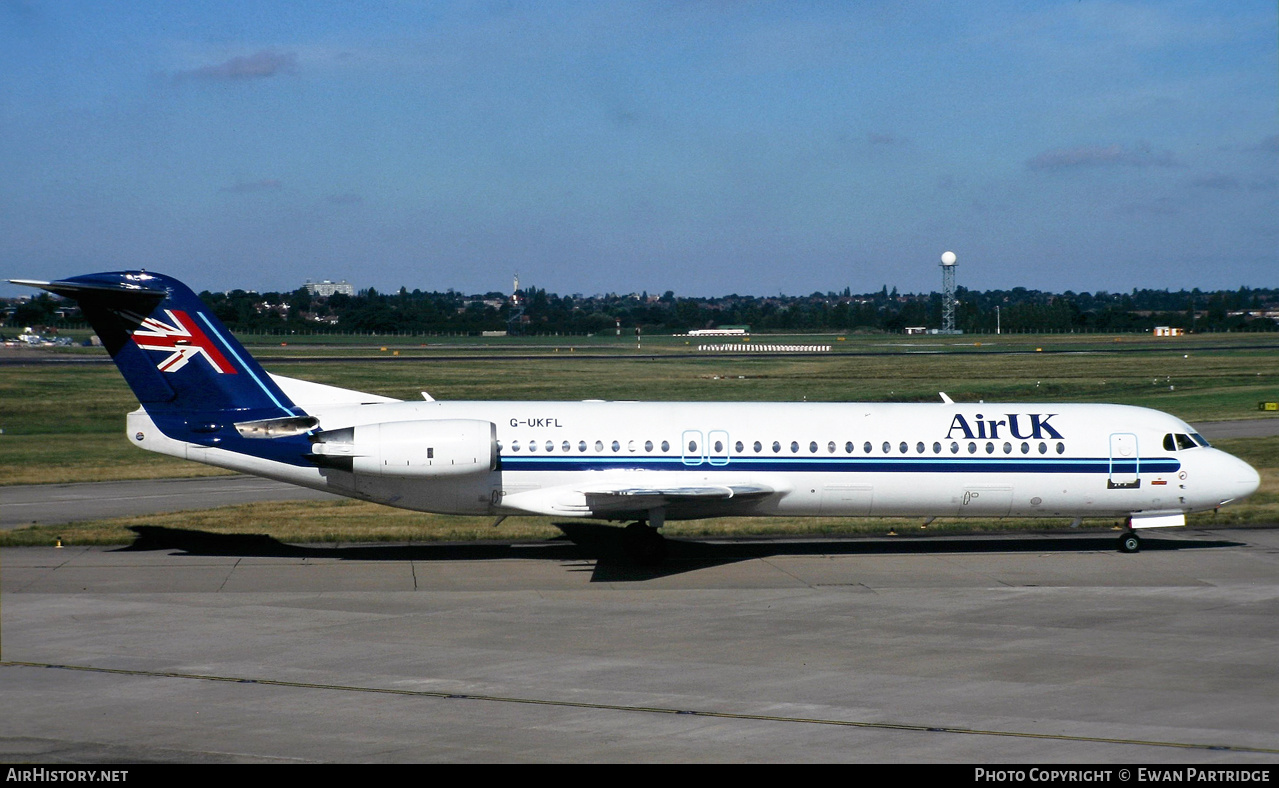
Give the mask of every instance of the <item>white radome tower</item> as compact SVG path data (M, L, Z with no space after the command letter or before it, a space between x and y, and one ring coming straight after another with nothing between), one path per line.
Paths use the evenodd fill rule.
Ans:
M941 334L952 334L959 333L955 326L955 308L956 304L955 269L957 261L956 255L951 251L945 251L941 256L941 266L943 270L943 324Z

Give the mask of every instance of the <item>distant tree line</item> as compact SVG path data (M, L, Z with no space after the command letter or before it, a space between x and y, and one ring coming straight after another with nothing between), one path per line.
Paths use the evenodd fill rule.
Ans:
M199 294L229 328L239 332L357 332L429 334L510 330L514 333L553 334L589 334L611 331L619 324L629 330L672 333L730 325L749 326L752 332L900 332L909 327L939 328L942 321L942 297L939 293L902 295L886 286L878 292L854 295L848 290L799 296L676 297L674 293L582 296L559 296L538 288L520 290L517 305L505 293L468 294L400 289L396 294L382 294L371 288L354 295L313 296L304 287L289 293L258 293L241 290ZM957 289L956 325L966 333L994 333L997 324L1007 333L1136 332L1166 325L1193 331L1279 331L1279 321L1264 314L1279 314L1279 289L1241 287L1237 291L1136 290L1129 293L1049 293L1023 288L983 291ZM45 295L8 305L7 325L56 325L70 303ZM78 312L70 311L65 320L79 321Z

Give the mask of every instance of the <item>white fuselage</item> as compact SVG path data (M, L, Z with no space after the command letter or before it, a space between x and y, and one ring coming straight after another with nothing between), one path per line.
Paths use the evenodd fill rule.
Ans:
M1188 424L1166 413L1129 406L1081 404L668 403L654 402L421 402L307 406L322 434L380 424L380 435L395 435L396 425L444 420L492 423L498 464L461 475L365 472L287 464L171 440L148 428L144 448L403 508L454 514L538 514L565 517L684 519L719 516L952 516L1132 517L1134 527L1183 524L1185 513L1211 509L1255 491L1259 480L1253 468L1228 454L1175 436L1194 435ZM142 434L150 419L141 410L130 415L130 435Z

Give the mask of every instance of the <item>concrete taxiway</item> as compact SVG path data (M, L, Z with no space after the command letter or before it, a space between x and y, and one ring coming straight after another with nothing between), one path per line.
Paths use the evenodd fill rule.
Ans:
M9 529L36 524L47 525L176 511L200 510L229 505L262 501L339 499L339 496L268 479L238 475L177 479L158 479L84 483L0 486L0 529Z
M606 530L594 541L506 544L310 547L176 530L149 529L132 548L20 548L0 550L0 757L10 761L348 762L647 761L1279 763L1279 529L1185 530L1148 536L1141 554L1118 554L1111 539L1087 535L905 539L755 540L672 544L672 561L645 569L617 561Z

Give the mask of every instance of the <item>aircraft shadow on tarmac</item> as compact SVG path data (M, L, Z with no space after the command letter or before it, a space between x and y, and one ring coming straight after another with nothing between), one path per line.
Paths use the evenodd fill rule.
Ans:
M831 555L918 555L986 552L999 553L1031 553L1115 551L1116 536L1070 534L1048 539L1015 535L993 536L866 538L747 538L730 541L702 542L686 539L665 539L665 555L660 559L634 557L621 528L577 523L555 523L565 536L541 542L473 542L469 543L317 546L288 544L263 534L228 534L155 526L132 526L137 540L120 551L180 551L187 555L208 556L323 558L357 561L458 561L520 558L565 562L594 562L592 582L643 581L736 562L780 556ZM1238 541L1163 539L1143 537L1142 551L1194 550L1244 546ZM569 571L585 571L591 567L581 566Z

